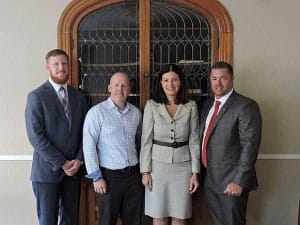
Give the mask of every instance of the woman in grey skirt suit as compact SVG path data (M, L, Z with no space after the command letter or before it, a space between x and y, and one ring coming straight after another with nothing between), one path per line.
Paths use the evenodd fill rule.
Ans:
M171 217L172 225L185 225L185 219L192 217L191 196L199 187L198 174L200 171L200 145L198 113L195 101L187 100L184 85L184 79L181 70L175 65L169 65L168 70L160 72L158 76L156 95L153 99L147 101L144 111L142 141L140 159L140 163L143 183L146 188L145 195L145 214L153 218L153 225L168 225L168 217Z

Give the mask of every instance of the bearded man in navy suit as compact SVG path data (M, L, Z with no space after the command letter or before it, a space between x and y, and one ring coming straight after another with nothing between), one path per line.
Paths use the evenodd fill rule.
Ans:
M247 97L241 95L234 90L233 85L234 76L232 66L225 62L218 62L212 66L210 76L211 87L214 97L206 102L203 107L200 119L200 128L202 144L202 161L203 169L202 173L205 193L207 200L215 225L244 225L246 222L246 211L249 192L257 188L258 185L256 176L255 165L261 140L262 120L258 104L253 100Z
M82 140L82 131L84 119L87 110L84 96L78 91L66 84L69 78L69 57L62 49L54 49L47 53L46 58L46 69L50 78L39 87L28 94L25 112L26 127L29 140L34 149L31 173L31 178L33 190L36 199L37 213L40 225L57 225L58 217L60 218L59 225L77 225L80 194L80 179L81 175L80 170L83 161Z

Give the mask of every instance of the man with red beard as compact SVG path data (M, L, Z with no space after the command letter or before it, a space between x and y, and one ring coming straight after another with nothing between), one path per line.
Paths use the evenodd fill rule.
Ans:
M28 94L25 112L26 127L29 140L34 149L31 173L31 178L33 190L36 200L38 219L40 225L57 225L58 215L60 219L59 225L78 225L78 215L80 188L80 168L83 160L82 143L82 131L85 114L87 110L85 99L81 93L67 84L69 77L69 57L62 49L54 49L47 53L46 58L46 69L50 78L42 85Z

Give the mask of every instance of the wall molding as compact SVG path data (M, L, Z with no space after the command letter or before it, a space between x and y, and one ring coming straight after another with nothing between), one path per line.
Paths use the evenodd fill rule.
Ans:
M258 157L259 160L300 160L300 154L259 154ZM0 155L0 161L31 161L32 159L32 155Z
M0 161L31 161L33 157L32 155L0 155Z
M259 154L258 156L258 160L259 159L265 160L263 159L270 160L299 160L300 158L300 154Z

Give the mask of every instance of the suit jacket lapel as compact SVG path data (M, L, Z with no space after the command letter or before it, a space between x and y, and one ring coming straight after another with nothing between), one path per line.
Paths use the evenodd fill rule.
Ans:
M58 96L57 95L56 91L55 90L52 85L51 85L49 81L48 80L45 84L45 86L49 95L50 95L49 99L52 99L54 103L54 104L57 108L61 115L65 120L67 122L68 122L67 118L65 114L64 109ZM69 88L68 89L69 91ZM69 95L69 92L68 93Z
M236 97L236 93L233 90L233 92L227 100L224 105L220 110L216 119L214 125L212 129L212 133L213 132L218 123L225 113L230 107L234 101L235 97Z
M201 122L200 126L200 130L201 134L203 134L205 129L206 121L208 114L210 110L213 105L214 101L214 98L210 98L212 99L209 99L207 103L204 106L200 121Z
M189 112L185 105L179 104L176 112L173 117L175 120L180 118L186 116L187 113Z
M172 119L172 118L168 112L166 108L165 104L161 104L155 103L158 105L159 109L158 113L159 111L159 115L160 114L164 117L168 117L171 121Z
M75 109L76 101L75 103L74 93L70 86L68 86L68 96L69 106L71 119L70 117L71 124L70 125L72 126L73 119L75 116Z

